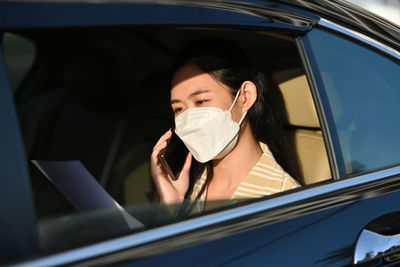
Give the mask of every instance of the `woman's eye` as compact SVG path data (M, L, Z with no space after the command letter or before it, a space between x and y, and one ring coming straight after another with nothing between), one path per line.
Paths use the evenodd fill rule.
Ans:
M176 114L177 114L183 111L183 108L181 107L177 107L179 108L176 108L172 111Z
M195 104L199 105L203 105L207 103L207 100L199 100L195 102L197 103Z

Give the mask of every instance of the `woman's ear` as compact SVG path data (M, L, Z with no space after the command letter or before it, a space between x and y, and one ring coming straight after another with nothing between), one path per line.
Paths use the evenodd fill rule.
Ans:
M249 81L246 81L242 83L241 87L241 91L240 95L242 106L244 111L248 111L253 105L255 102L257 98L257 88L255 84L253 82Z

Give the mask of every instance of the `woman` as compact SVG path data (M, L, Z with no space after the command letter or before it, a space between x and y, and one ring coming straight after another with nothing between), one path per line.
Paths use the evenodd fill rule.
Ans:
M213 39L202 41L188 47L184 57L180 61L172 78L171 87L171 104L175 117L176 133L183 141L190 151L178 179L174 181L169 178L158 157L172 134L171 129L161 137L155 146L151 158L151 172L161 202L172 203L182 202L186 198L193 200L201 200L195 207L197 211L213 208L212 200L226 200L226 203L231 203L243 198L259 197L298 187L299 183L288 174L275 159L277 154L281 155L283 140L278 119L274 109L274 94L271 88L267 87L265 76L247 61L240 49L231 42ZM192 154L198 162L204 163L199 176L191 174ZM280 162L289 167L280 157Z

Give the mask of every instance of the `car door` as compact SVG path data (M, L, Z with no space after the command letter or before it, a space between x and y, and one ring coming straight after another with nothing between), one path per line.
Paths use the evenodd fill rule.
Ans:
M20 252L23 256L11 258L7 261L24 260L23 264L35 266L71 264L94 265L116 264L137 265L161 264L176 265L258 265L281 266L340 266L352 264L358 238L364 229L378 233L395 235L399 196L398 174L400 170L396 158L395 136L390 132L387 124L397 125L392 115L396 105L396 92L386 76L379 76L380 71L394 78L398 67L392 55L387 55L386 50L380 53L370 49L372 45L345 32L339 32L327 23L311 28L316 16L307 17L303 13L266 3L264 10L259 6L219 5L214 9L203 6L191 7L187 5L110 5L121 14L107 23L99 19L110 10L105 5L95 5L93 16L87 16L83 22L74 17L57 19L56 14L64 12L63 5L45 5L31 6L39 9L29 19L30 26L40 29L47 23L35 14L53 14L46 22L53 22L55 27L75 27L93 25L135 25L145 22L149 25L164 24L172 25L176 24L209 26L214 24L227 27L249 25L258 29L271 29L296 38L296 43L313 97L322 131L333 179L305 186L297 190L247 202L237 206L171 222L168 224L138 232L130 232L113 236L111 240L93 241L80 248L69 249L50 255L42 253L32 261L26 260L35 253ZM365 107L358 107L355 98L361 94L366 93L361 105L380 98L382 92L374 86L364 92L351 93L357 83L362 81L367 85L375 85L365 80L370 77L384 85L384 99L376 102L373 111L385 110L379 117L374 113L365 113ZM382 65L362 76L357 68L366 66L365 62L359 60L377 57ZM74 232L81 232L80 238L88 238L75 217L57 219L52 225L75 224ZM365 51L348 70L340 63L334 64L332 60L349 59ZM360 260L373 258L380 253L373 248L362 245L365 257ZM375 121L383 117L391 120L379 120L379 127L365 129L372 114ZM105 218L97 214L83 218L91 223L100 221ZM27 224L33 234L37 228L34 222L27 220ZM375 140L384 140L384 151L379 152L380 144ZM14 113L12 121L16 133L17 120ZM346 56L339 57L330 51L339 51ZM81 8L77 10L88 10L90 5L86 3ZM22 176L27 187L28 176L25 172ZM19 136L14 148L23 144ZM26 163L21 159L21 170L26 169ZM393 261L397 258L385 256L385 261ZM263 17L256 12L258 8L263 11ZM53 236L53 242L59 242L58 236ZM343 78L344 73L355 79ZM19 5L9 5L11 11ZM373 135L364 136L372 130ZM10 24L3 27L18 27ZM287 17L294 19L287 23ZM45 232L42 223L41 234ZM9 91L8 84L3 86ZM368 141L371 136L376 139ZM35 242L33 248L39 247ZM33 207L28 207L30 213Z

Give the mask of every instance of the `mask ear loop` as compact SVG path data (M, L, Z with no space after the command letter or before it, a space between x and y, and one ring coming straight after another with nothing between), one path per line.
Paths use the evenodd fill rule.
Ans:
M231 112L240 94L240 88L236 94L235 98L229 110Z
M240 94L241 89L239 89L231 106L229 110L231 112ZM247 113L247 110L242 116L239 122L237 123L240 125L245 117Z
M242 117L238 123L240 126L241 124L247 113L247 112L246 110Z

